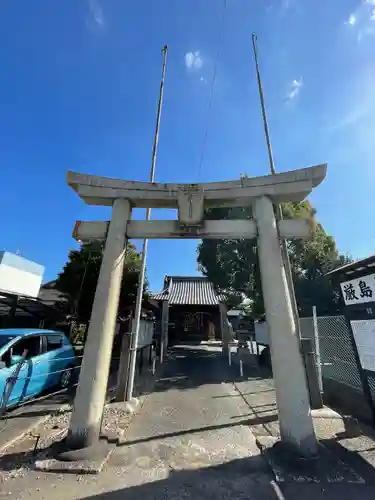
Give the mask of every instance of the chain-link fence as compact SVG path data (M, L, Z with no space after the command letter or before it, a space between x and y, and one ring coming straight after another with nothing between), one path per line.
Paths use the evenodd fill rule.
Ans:
M352 387L360 391L362 390L361 380L351 340L351 335L348 325L344 316L327 316L317 318L318 334L319 339L323 378L332 379ZM300 318L301 333L302 337L314 339L314 333L313 318Z
M348 404L348 407L358 406L358 401L362 400L362 404L367 406L368 402L364 396L360 373L356 360L350 328L344 316L326 316L317 318L317 324L322 370L322 376L325 389L329 386L336 392L342 389L341 394L336 394L342 400L347 399L348 401L352 398L352 404ZM300 318L301 336L304 338L311 338L315 340L313 317L307 318ZM375 400L375 374L366 373L373 399ZM353 398L353 390L360 399Z

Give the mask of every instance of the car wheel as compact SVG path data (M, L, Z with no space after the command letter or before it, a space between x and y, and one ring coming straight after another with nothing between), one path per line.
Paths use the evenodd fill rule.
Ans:
M62 372L60 378L60 382L59 384L61 389L64 389L70 386L72 382L72 369L70 368L71 369L67 369Z

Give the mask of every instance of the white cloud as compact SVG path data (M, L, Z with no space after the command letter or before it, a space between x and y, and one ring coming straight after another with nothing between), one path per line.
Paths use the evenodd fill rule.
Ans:
M356 24L357 20L357 17L355 13L351 13L349 17L347 23L348 24L352 26Z
M367 115L368 111L363 105L348 111L347 113L340 117L338 121L333 125L328 128L328 131L334 132L335 131L356 125Z
M301 89L303 85L303 78L301 77L298 79L294 79L291 84L287 93L286 98L287 100L291 100L295 98L300 92Z
M351 13L348 19L345 24L349 25L351 27L355 27L355 32L357 35L357 40L360 42L365 35L375 35L375 29L373 25L375 19L375 0L361 0L356 10Z
M91 23L96 25L97 27L102 28L104 27L105 21L102 8L98 0L88 0L88 6L90 17L90 19Z
M199 50L194 52L189 52L185 54L185 63L186 67L190 70L198 70L202 68L203 66L203 59Z

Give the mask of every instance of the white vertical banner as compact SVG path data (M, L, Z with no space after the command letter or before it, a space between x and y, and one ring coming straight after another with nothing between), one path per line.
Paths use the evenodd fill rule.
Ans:
M371 371L375 371L375 320L354 320L350 321L360 360L362 368Z

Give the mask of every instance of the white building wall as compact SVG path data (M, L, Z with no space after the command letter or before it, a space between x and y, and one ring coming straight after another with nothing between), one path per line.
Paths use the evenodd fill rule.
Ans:
M40 265L8 252L0 252L0 293L2 292L34 298L38 297L39 292L43 277L44 271L44 267Z

